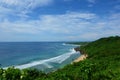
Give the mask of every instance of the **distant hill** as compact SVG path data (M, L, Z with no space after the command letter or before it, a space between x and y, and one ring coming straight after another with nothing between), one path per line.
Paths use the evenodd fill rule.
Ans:
M113 37L103 38L102 38L93 42L89 43L88 45L84 46L81 47L81 50L84 50L89 56L89 58L93 58L97 57L95 58L99 57L98 58L111 56L120 55L120 37L118 36Z
M86 54L88 55L87 59L84 60L80 62L71 64L68 65L63 68L53 72L46 74L42 72L40 72L36 70L26 69L27 70L22 70L11 68L10 68L7 70L0 69L0 80L16 80L17 77L17 80L120 80L120 38L119 36L115 36L115 37L102 38L98 40L92 42L86 43L88 44L82 45L80 48L80 52L81 50L82 54ZM79 43L74 43L77 44L81 44ZM9 78L6 78L7 77Z

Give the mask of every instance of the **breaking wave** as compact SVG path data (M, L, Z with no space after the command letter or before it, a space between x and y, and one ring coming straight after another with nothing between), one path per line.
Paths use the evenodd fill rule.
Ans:
M20 65L16 65L15 68L23 69L32 67L37 66L42 64L43 65L47 67L48 68L52 68L53 66L48 63L56 63L60 64L66 60L74 54L75 54L79 53L77 52L73 49L70 49L70 52L60 55L59 56L47 59L35 61L25 64ZM5 70L7 68L6 66Z

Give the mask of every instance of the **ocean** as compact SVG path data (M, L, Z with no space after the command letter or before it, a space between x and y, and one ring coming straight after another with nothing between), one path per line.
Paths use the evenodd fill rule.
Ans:
M80 56L80 53L75 51L74 48L78 46L77 45L67 44L66 44L62 42L0 42L0 67L5 68L9 68L7 67L14 66L16 68L22 69L29 68L36 68L43 71L48 72L53 71L59 68L61 68L68 64L69 64L75 59Z

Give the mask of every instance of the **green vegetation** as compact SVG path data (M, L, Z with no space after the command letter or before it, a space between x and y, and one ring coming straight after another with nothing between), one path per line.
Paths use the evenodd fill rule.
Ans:
M42 77L46 76L46 74L38 70L34 69L22 69L24 70L17 69L13 67L11 67L5 70L1 69L0 70L0 80L35 80L37 78L42 76Z
M120 37L116 36L117 37L102 38L96 41L88 43L87 44L80 47L80 52L81 50L82 54L88 54L88 58L87 59L77 63L70 64L61 69L57 70L57 71L46 74L42 72L35 69L27 69L21 70L13 68L9 68L6 70L0 69L0 80L120 80Z

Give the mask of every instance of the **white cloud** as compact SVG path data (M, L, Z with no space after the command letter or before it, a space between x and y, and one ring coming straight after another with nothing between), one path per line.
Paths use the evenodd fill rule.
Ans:
M0 15L2 15L5 19L6 17L4 16L11 16L11 15L22 18L25 18L30 17L26 14L29 13L30 13L32 9L39 7L47 6L52 4L53 2L53 0L0 0Z
M88 7L93 7L94 5L95 3L96 5L96 0L86 0L89 2Z
M116 20L120 19L120 13L115 13L111 14L112 15L108 18L111 19L118 19Z
M67 12L66 14L56 15L43 15L37 20L30 20L26 21L18 20L20 21L10 22L9 20L5 20L2 22L0 22L0 31L1 29L2 33L6 33L10 34L12 33L16 33L23 34L21 33L30 34L39 34L39 35L43 34L44 36L48 36L48 33L50 33L54 35L59 35L63 36L61 38L73 40L81 40L81 39L85 40L89 40L96 39L96 38L108 36L113 35L120 35L120 26L119 24L120 20L119 13L115 14L112 14L106 18L99 18L96 14L92 13L88 13L74 12Z
M22 9L30 8L34 8L40 6L45 6L50 4L54 1L52 0L0 0L0 4L1 6L12 7L16 7Z
M22 31L27 33L28 32L32 31L36 32L40 32L38 31L41 30L46 31L44 30L50 31L54 33L68 33L73 30L70 30L75 28L73 27L80 27L77 25L86 25L90 23L85 21L86 20L90 20L96 18L96 15L92 13L84 13L70 12L71 13L67 13L62 15L44 15L40 16L40 18L41 19L37 20L21 21L11 22L7 20L6 22L6 20L0 23L1 26L3 26L1 27L10 31L11 30L11 31L22 32ZM11 26L11 29L10 28ZM31 29L28 29L29 28ZM33 29L35 30L32 30Z
M71 12L65 15L66 16L67 16L71 18L86 19L92 19L97 17L96 14L90 13L81 13Z

